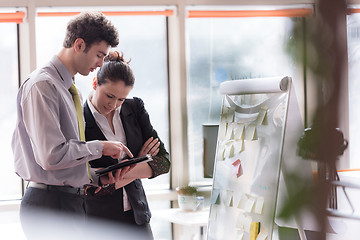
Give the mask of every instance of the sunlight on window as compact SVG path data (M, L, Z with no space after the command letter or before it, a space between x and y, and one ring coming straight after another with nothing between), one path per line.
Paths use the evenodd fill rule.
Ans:
M350 157L350 168L360 168L360 163L358 160L360 156L360 148L358 147L360 143L360 139L358 137L360 130L360 125L358 124L360 120L360 110L359 112L360 98L359 92L360 84L359 77L358 77L360 66L360 14L353 14L348 16L347 20L348 20L347 26L348 32L348 63L349 71L348 70L349 85L349 141L351 144L349 145Z
M0 71L2 74L2 79L3 83L0 89L0 102L2 110L0 114L0 127L1 137L0 150L2 157L2 163L0 171L1 180L0 181L0 200L21 199L21 179L15 174L14 167L13 155L11 147L11 141L13 132L15 128L16 118L16 98L18 86L18 74L17 51L17 32L15 23L0 23L0 32L4 33L0 39L0 48L1 56Z
M240 79L281 76L291 76L294 81L303 81L295 76L295 66L285 51L286 42L289 38L292 22L290 18L258 18L191 18L187 20L186 25L188 38L187 47L187 67L188 71L187 88L188 132L188 142L190 171L191 181L203 181L203 125L210 124L219 124L222 98L218 91L220 85L223 81Z

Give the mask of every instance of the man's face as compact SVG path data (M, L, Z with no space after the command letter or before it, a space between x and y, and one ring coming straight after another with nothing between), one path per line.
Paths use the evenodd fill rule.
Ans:
M82 75L86 76L97 68L102 66L104 57L106 56L109 51L110 47L105 41L102 41L97 43L93 43L90 48L87 52L85 52L85 48L81 51L79 53L75 60L76 70L76 71Z

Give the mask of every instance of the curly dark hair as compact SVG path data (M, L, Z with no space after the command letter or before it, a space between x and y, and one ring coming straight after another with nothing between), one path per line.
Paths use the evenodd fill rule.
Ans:
M109 53L104 59L104 64L99 70L97 74L97 83L99 86L106 83L108 80L113 82L117 82L122 81L126 84L124 85L127 86L133 87L135 80L135 78L132 70L129 65L130 60L126 61L123 57L123 53L120 54L119 52L115 51L113 52L109 52Z
M67 26L66 35L63 44L64 48L69 48L73 46L74 43L77 38L81 38L85 41L86 47L85 52L87 52L90 48L93 43L97 43L103 41L107 42L111 47L115 47L119 44L118 32L111 22L107 19L103 13L99 12L82 12L71 20L69 22Z

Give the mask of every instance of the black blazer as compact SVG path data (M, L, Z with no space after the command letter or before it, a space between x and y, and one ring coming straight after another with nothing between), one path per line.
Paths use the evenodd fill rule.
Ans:
M133 154L135 156L137 156L143 145L150 137L158 138L157 132L153 128L150 122L148 114L144 107L143 101L139 98L134 98L132 99L126 99L122 105L120 115L126 136L127 146ZM150 221L151 214L143 187L140 179L137 179L125 186L129 201L134 212L135 220L137 224L143 224ZM85 131L86 141L96 140L107 140L97 125L89 107L86 101L83 109L86 124ZM152 178L169 171L170 166L169 155L166 150L163 143L160 141L159 153L154 158L154 160L148 163L152 168L154 173ZM95 168L106 167L119 161L108 156L103 156L99 159L90 161L90 165Z

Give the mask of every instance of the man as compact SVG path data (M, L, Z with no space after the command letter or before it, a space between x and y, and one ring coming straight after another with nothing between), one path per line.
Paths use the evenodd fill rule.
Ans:
M84 132L83 119L78 117L76 99L81 106L79 98L76 94L76 88L73 84L75 74L87 75L103 64L103 59L111 47L118 46L118 32L102 13L86 12L77 16L68 23L65 39L61 51L55 56L43 67L34 71L22 85L19 90L17 100L17 111L18 117L12 143L15 161L15 171L22 178L30 182L21 203L20 214L21 220L25 233L30 236L39 229L32 230L34 226L28 223L34 223L35 218L33 214L45 209L62 213L74 213L78 216L84 216L84 191L83 186L90 183L91 178L88 174L88 161L99 158L103 155L119 158L123 150L128 156L132 157L131 152L119 142L97 141L85 142L85 139L81 139ZM93 184L104 184L113 183L121 179L125 171L118 170L115 175L110 174L100 179L94 179ZM45 219L40 217L36 221L43 219L41 223L36 222L35 227L43 230L42 224L47 224Z

